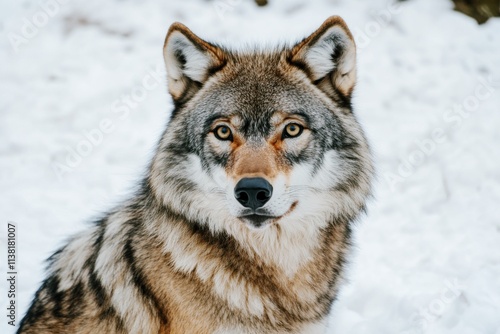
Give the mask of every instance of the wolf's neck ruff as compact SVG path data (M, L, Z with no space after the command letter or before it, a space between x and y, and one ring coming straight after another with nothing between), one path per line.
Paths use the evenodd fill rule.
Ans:
M314 33L293 46L266 50L231 51L202 40L180 23L173 24L167 34L164 49L169 91L175 101L175 109L140 189L131 200L109 213L90 230L77 236L51 257L49 276L37 293L32 306L21 324L20 333L166 333L170 334L279 333L321 334L331 306L339 289L351 241L351 225L363 210L371 189L372 165L368 144L352 110L351 97L356 77L355 43L344 21L338 17L331 17Z
M306 260L291 274L286 272L286 265L276 262L276 253L292 252L293 242L304 243L308 240L287 240L287 236L281 235L270 237L264 233L258 235L246 235L242 238L238 239L225 232L211 232L206 225L204 226L164 209L159 209L155 217L163 216L145 225L151 244L159 248L170 264L167 268L171 268L190 281L189 290L199 298L210 299L214 294L233 310L252 316L256 322L274 318L275 325L283 321L291 322L290 318L311 321L321 314L327 313L341 277L341 269L349 249L350 228L346 221L329 224L322 233L315 238ZM164 280L159 280L156 294L161 295L161 285ZM150 245L150 253L158 253L158 249ZM283 262L290 261L290 257L283 257ZM257 240L261 239L269 238L272 240ZM272 261L267 257L272 255ZM323 278L318 281L313 278ZM278 245L285 242L290 244ZM249 245L261 241L256 245ZM271 241L277 242L274 246Z

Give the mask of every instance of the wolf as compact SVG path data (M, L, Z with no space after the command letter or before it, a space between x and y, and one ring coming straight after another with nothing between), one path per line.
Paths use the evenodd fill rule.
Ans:
M297 43L277 47L234 50L203 40L182 24L174 22L167 34L163 51L167 72L168 90L173 99L174 108L144 177L131 197L107 213L86 231L73 237L49 258L48 272L19 328L18 333L156 333L173 334L276 333L324 333L330 309L339 292L352 245L351 231L354 223L364 211L372 189L373 165L367 140L354 114L351 101L356 81L356 46L351 32L340 17L334 16L327 19L314 33Z

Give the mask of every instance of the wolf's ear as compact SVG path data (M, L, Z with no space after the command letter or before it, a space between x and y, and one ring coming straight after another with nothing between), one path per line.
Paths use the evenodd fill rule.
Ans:
M356 81L356 48L353 36L342 18L338 16L332 16L325 21L319 29L293 47L290 59L292 63L305 71L313 82L321 89L331 97L336 95L336 90L346 97L350 97Z
M169 29L165 41L163 53L167 71L169 91L176 103L183 103L190 99L202 86L211 74L222 68L225 63L224 52L219 48L203 40L190 31L187 27L180 23L176 22Z

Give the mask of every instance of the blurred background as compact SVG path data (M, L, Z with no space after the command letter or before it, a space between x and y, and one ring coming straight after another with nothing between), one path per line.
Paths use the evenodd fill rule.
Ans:
M358 46L358 83L354 99L355 112L366 131L376 159L378 177L369 210L356 227L356 250L352 257L345 286L332 312L329 334L418 333L500 334L500 104L500 34L499 1L495 0L307 0L185 0L181 1L137 0L80 1L72 0L2 0L0 7L0 210L2 219L1 254L5 254L8 221L18 224L18 254L17 311L18 323L43 277L44 260L72 234L86 228L91 219L125 199L141 176L173 108L167 92L162 50L165 34L171 22L181 21L203 38L237 48L255 44L271 45L278 42L294 42L311 33L330 15L342 15L353 32ZM7 280L0 279L2 309L6 308ZM2 314L2 334L15 332ZM1 256L2 275L6 274L6 255Z

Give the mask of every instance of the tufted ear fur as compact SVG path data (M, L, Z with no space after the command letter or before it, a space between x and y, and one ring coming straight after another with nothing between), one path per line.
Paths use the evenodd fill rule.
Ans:
M224 52L219 48L203 40L190 31L187 27L177 22L172 24L166 36L163 53L167 71L169 91L176 103L183 103L187 101L199 90L212 74L224 66L225 62Z
M325 21L319 29L293 47L290 60L292 64L296 65L304 70L315 84L327 94L331 97L335 96L336 92L340 92L344 97L350 97L356 81L356 48L353 36L342 18L338 16L332 16Z

